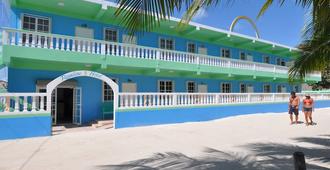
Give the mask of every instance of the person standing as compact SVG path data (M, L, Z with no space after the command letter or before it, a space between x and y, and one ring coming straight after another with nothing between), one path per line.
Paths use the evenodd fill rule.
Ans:
M289 99L289 111L291 123L291 124L295 123L293 121L293 114L295 114L295 121L296 125L298 123L298 119L299 111L300 100L298 96L296 96L296 93L292 91L291 94L290 98Z
M303 111L305 116L306 126L310 125L309 124L313 125L312 116L312 111L314 106L314 102L312 98L308 95L306 95L305 99L303 101ZM309 122L310 119L310 124Z

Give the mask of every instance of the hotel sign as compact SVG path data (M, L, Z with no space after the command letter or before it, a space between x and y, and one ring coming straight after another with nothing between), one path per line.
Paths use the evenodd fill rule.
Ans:
M77 71L68 73L61 76L61 80L64 81L74 78L79 77L90 77L98 79L104 79L101 77L105 76L101 74L96 72L91 71L87 71L85 70L83 71Z

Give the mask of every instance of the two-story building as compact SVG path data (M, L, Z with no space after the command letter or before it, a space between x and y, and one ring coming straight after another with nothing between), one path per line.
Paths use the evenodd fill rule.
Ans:
M104 74L109 77L118 84L120 92L202 93L283 93L292 91L301 92L301 82L288 83L288 68L294 59L299 56L299 52L296 48L261 39L192 22L187 26L181 29L176 29L179 20L174 18L169 21L165 21L151 32L139 33L133 36L129 35L120 24L121 16L115 17L116 4L107 1L77 0L49 0L45 1L37 0L3 0L0 4L1 12L1 34L2 40L0 57L1 65L8 68L8 91L13 93L24 92L45 92L47 84L54 79L68 72L78 70L89 70ZM67 80L58 86L53 92L51 110L54 124L69 123L85 124L94 120L103 119L102 109L105 102L111 103L113 99L112 89L105 83L99 80L83 77ZM315 82L320 80L320 74L311 74L306 77L305 82ZM79 109L80 119L74 116Z

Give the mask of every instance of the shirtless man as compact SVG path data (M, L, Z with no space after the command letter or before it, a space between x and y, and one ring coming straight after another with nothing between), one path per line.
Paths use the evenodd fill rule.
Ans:
M290 116L291 124L293 124L293 115L291 114L295 114L295 122L297 125L298 121L298 117L299 111L300 100L298 96L297 97L295 92L291 92L291 95L289 99L289 112Z

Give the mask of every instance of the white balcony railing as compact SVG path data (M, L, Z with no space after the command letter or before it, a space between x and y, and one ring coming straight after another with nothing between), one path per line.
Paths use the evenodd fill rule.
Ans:
M235 68L247 70L269 72L273 74L277 73L284 74L288 74L288 67L274 65L240 60L217 57L192 53L182 52L142 46L112 42L68 36L27 31L4 28L3 31L3 43L9 45L21 46L35 48L42 48L65 51L70 51L106 55L104 56L110 55L124 57L144 59L155 60L159 60L192 64L212 66L226 68ZM313 76L320 76L320 74L314 74Z
M262 103L285 102L289 100L290 94L288 93L226 93L165 93L119 93L119 108L122 109L150 108L169 107L199 106L217 105L230 104L253 103ZM330 100L330 93L326 93L324 94L311 94L311 96L315 101L320 100ZM305 94L298 94L302 100Z
M0 114L17 113L43 113L47 110L46 105L47 100L46 99L46 93L0 93Z

